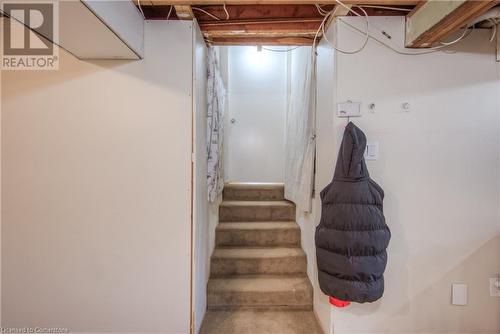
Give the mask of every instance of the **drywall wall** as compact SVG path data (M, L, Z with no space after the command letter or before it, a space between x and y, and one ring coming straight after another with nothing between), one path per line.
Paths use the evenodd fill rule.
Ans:
M297 222L301 229L301 244L307 256L307 272L315 291L314 296L314 310L326 334L330 321L330 307L327 301L323 296L319 288L317 277L315 247L314 242L315 220L316 214L319 210L318 201L313 201L313 208L310 214L304 213L297 209ZM289 63L289 96L303 96L303 83L306 78L306 70L311 58L311 47L301 47L290 52ZM333 87L333 62L329 61L317 66L322 71L322 75L318 77L318 81L317 94L320 99L328 99L332 97L330 91ZM321 162L321 156L318 156L316 161ZM324 56L320 61L327 59ZM318 102L325 104L322 100ZM321 126L320 121L317 126ZM330 81L325 80L330 78ZM327 49L325 51L331 51Z
M386 276L386 289L383 299L372 304L355 304L343 309L333 309L329 333L498 333L500 329L500 299L489 297L488 278L500 272L499 243L499 110L499 79L494 46L488 42L489 31L474 31L468 39L451 48L454 52L415 56L399 55L370 40L363 52L353 55L334 53L322 43L318 51L317 167L316 188L318 192L326 186L332 177L334 165L346 120L334 116L335 102L349 100L362 102L363 117L352 120L366 133L369 142L378 141L380 146L379 160L367 162L371 175L385 190L384 212L392 232ZM377 17L370 20L372 24L390 34L395 45L403 45L404 19L397 17ZM358 47L364 39L339 22L337 31L329 31L330 36L336 35L339 48L350 50ZM469 287L469 306L454 306L450 305L451 285L455 282L467 283ZM319 218L319 198L315 198L313 217L299 217L303 235L310 241ZM315 306L318 312L318 298L325 302L327 297L315 288ZM348 21L364 29L364 20L350 17ZM330 326L329 319L319 312L324 327ZM304 245L310 262L312 247L309 243ZM376 103L374 113L367 112L368 103ZM408 102L411 108L405 113L400 106Z
M179 21L148 21L145 26L145 59L141 61L108 61L82 62L61 50L59 71L2 72L2 327L66 327L73 332L138 332L188 333L190 325L191 201L192 42L192 23Z
M144 39L144 18L142 14L136 6L134 2L129 1L91 0L83 0L82 3L96 16L120 39L141 58L143 57ZM90 58L87 50L87 59L100 59L97 54ZM83 26L79 29L85 30L87 27ZM76 35L71 39L76 39Z
M284 130L287 100L287 52L272 52L264 50L258 52L256 47L228 47L228 106L227 119L234 119L235 123L229 123L225 132L225 142L227 146L227 157L226 179L230 181L253 182L284 182Z
M3 71L0 70L0 326L3 324L2 319L2 305L1 301L3 300L2 287L2 277L1 273L2 263L3 245L2 244L2 210L3 204L1 187L2 189L2 181L1 174L2 176L1 152L2 138L1 134L2 124L2 102L3 96L2 81ZM3 33L2 28L0 28L0 33ZM0 24L2 23L4 22L0 22Z
M194 187L193 196L194 203L193 222L193 299L194 325L195 333L198 333L206 310L206 289L209 276L209 259L206 254L209 253L209 223L208 200L207 177L207 60L207 49L202 35L196 23L193 30L194 51L193 92L193 134L194 164L193 183Z

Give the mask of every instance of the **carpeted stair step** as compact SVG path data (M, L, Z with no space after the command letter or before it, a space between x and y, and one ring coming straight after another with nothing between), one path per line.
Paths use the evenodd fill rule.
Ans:
M211 273L212 277L217 277L233 275L266 274L280 275L305 273L307 268L306 256L302 248L218 248L214 250L211 259Z
M232 333L243 334L324 334L316 319L315 315L313 311L296 310L238 310L228 311L221 310L217 311L208 311L205 316L203 323L201 327L200 334L228 334Z
M286 201L223 201L219 208L219 222L226 222L271 221L278 221L295 220L295 207L293 203Z
M306 276L274 276L270 275L254 276L237 276L229 278L211 278L208 283L207 292L207 301L209 310L222 309L260 308L283 309L293 309L308 310L312 309L312 303L313 293L311 284Z
M226 184L223 191L223 199L226 200L257 201L272 200L270 201L284 200L284 185L281 183L244 183L232 182Z
M231 222L219 223L216 229L216 246L239 246L261 247L286 246L291 247L300 245L300 228L294 221L286 222L270 222Z

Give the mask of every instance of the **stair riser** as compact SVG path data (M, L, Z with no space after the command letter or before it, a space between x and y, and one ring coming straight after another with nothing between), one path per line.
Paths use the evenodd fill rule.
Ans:
M212 311L234 311L238 310L239 311L243 310L266 311L308 311L313 310L313 305L281 305L283 306L275 305L232 305L212 306L208 305L207 310Z
M284 192L283 188L257 189L228 188L224 188L223 195L224 200L232 200L253 201L276 200L284 200Z
M304 290L280 292L262 292L244 291L216 292L208 291L208 309L212 310L221 309L259 308L293 309L308 310L312 309L312 304L313 300L312 289L308 290Z
M305 273L307 269L306 257L305 256L294 256L265 258L246 258L242 259L234 258L212 258L211 265L211 273L212 277L218 277L236 275L259 274L273 274L280 275Z
M235 222L246 221L278 221L295 220L295 207L291 206L220 206L219 211L219 221L223 222L227 222L231 221Z
M216 233L216 246L259 247L286 246L291 247L296 246L300 246L300 229L278 229L274 230L218 230Z

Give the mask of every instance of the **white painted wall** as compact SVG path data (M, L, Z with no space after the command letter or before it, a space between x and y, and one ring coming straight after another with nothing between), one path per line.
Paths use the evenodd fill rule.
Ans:
M423 56L405 56L396 54L371 41L363 52L353 55L335 54L322 43L319 49L318 67L317 162L316 188L318 192L330 182L338 149L346 121L333 116L336 101L350 100L363 102L363 117L353 120L366 133L368 140L380 142L380 159L367 162L372 178L385 189L384 212L392 232L384 298L373 304L356 304L344 309L334 309L331 314L335 333L500 333L500 299L489 297L488 278L500 272L499 202L500 154L499 134L500 86L494 46L488 42L489 31L475 31L470 38L454 47L455 53L435 53ZM308 272L315 286L315 308L323 326L333 332L327 312L326 298L317 287L313 242L314 229L319 221L320 203L316 197L312 217L299 217L303 238L303 246L308 256ZM397 17L371 18L372 24L388 32L396 44L403 45L404 19ZM463 282L469 285L469 305L464 307L450 305L450 291L452 282ZM351 49L357 48L363 39L341 24L337 35L340 48ZM400 107L403 102L411 103L411 112L402 112ZM375 113L367 113L367 104L376 103ZM363 21L356 18L348 19L363 29Z
M211 252L209 238L209 222L207 176L207 63L207 49L202 35L196 23L193 30L194 50L193 95L193 106L194 116L193 120L194 164L193 182L194 188L193 196L194 201L193 224L193 233L194 237L193 246L193 300L194 322L195 333L198 333L205 313L207 304L206 299L206 291L209 274L209 255Z
M67 327L73 332L138 332L188 333L190 324L191 200L192 52L192 23L177 21L150 21L145 26L145 59L141 61L111 61L83 62L62 51L59 71L23 71L2 73L2 312L2 327Z
M142 14L132 1L96 0L82 0L81 2L96 16L121 40L140 57L143 58L144 46L144 18ZM101 59L99 53L93 55L92 59ZM77 39L80 35L74 36L67 42ZM80 26L81 31L85 31L88 27L84 26ZM88 48L86 51L88 59L89 54ZM73 24L82 23L84 22L74 22ZM73 16L67 19L74 19ZM81 58L84 58L82 53Z
M144 21L142 15L138 12L133 4L128 1L93 1L58 1L58 37L53 41L80 59L138 59L144 57Z
M2 219L3 215L2 212L3 204L2 191L0 191L0 325L4 324L3 323L2 318L3 311L2 304L3 297L2 290L3 285L2 281L3 281L1 272L3 267L2 264L3 253L2 234ZM3 113L2 108L3 93L2 84L3 80L2 77L4 71L0 71L0 190L3 188L2 183L3 184L1 176L3 174L2 171L1 155L2 139L1 131L2 127L2 118ZM0 28L0 32L3 33L2 28Z
M301 245L307 256L307 272L314 289L314 310L325 332L329 333L328 329L330 325L330 307L327 300L322 293L318 285L315 246L314 235L316 226L319 221L320 204L318 199L314 199L312 210L310 214L297 210L297 222L301 229ZM311 60L310 48L301 47L292 51L290 58L290 95L303 94L301 82L306 78L306 64ZM318 73L317 91L318 99L317 103L320 108L326 104L325 99L332 99L332 95L330 90L333 86L334 63L329 59L325 61L326 57L318 58ZM323 153L317 149L317 156L316 160L317 166L316 182L315 186L318 187L318 178L321 177L321 168L330 162L323 161ZM317 126L322 128L324 120L320 118L317 121ZM326 49L323 51L330 52L333 57L333 54L331 50ZM319 111L317 117L321 117L321 111ZM331 127L331 122L326 125ZM327 106L323 112L326 112ZM327 179L322 182L328 182ZM323 140L318 138L317 141Z
M225 143L227 147L226 179L230 181L251 182L284 182L284 131L287 97L287 55L284 51L279 53L267 51L257 52L256 47L228 47L228 107L227 120L234 118L236 122L226 127Z

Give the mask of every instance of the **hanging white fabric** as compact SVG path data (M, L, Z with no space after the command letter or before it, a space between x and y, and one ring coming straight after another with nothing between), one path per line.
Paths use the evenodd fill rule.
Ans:
M219 67L217 54L213 48L209 48L208 53L208 60L207 103L208 104L207 113L207 145L208 167L207 174L208 200L213 202L222 191L224 184L222 152L223 154L223 123L225 108L226 91Z
M285 170L285 198L294 202L300 212L311 212L314 181L315 137L316 82L315 70L316 66L316 57L313 50L306 48L299 48L291 53L291 82L290 93L286 119Z

